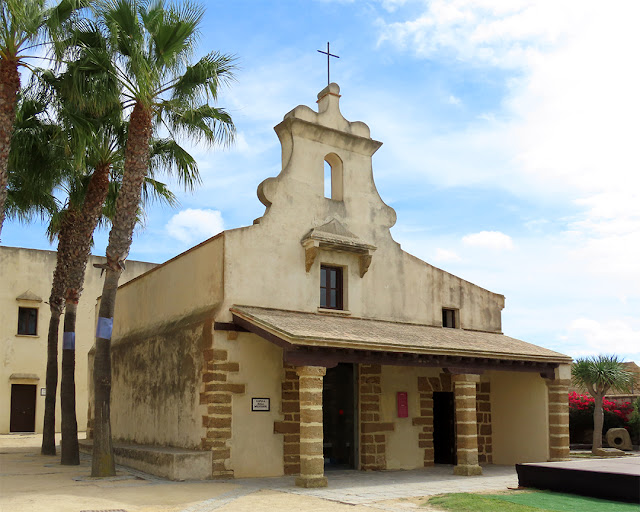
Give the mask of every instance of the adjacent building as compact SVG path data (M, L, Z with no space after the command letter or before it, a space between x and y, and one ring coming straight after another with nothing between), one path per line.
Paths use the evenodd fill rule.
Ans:
M44 412L48 330L50 311L48 304L56 261L56 252L12 247L0 247L0 346L2 357L0 369L0 434L15 432L42 432ZM104 263L104 258L91 256L88 264L83 294L77 311L77 348L76 365L77 417L79 430L86 430L88 400L87 371L87 354L94 341L95 306L97 297L102 293L102 282L99 271L91 267L95 263ZM126 281L154 267L154 264L132 261L127 263L127 268L121 280ZM56 430L60 431L60 399L57 395ZM60 325L60 340L62 336L63 316ZM61 361L62 346L60 342L59 365Z

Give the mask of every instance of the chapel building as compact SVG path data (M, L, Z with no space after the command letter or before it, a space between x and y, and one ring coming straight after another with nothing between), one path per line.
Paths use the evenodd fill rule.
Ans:
M371 138L367 124L345 120L339 110L339 87L333 82L318 94L317 110L298 105L274 128L282 146L282 171L259 184L258 197L267 209L252 226L228 230L119 287L112 339L112 432L123 462L175 478L247 477L297 475L297 486L327 486L326 466L364 470L410 469L448 463L456 475L480 475L482 464L506 464L563 459L569 452L568 411L569 357L504 335L500 324L504 297L443 271L403 251L389 233L396 220L395 211L381 200L373 180L372 156L382 144ZM161 448L189 451L199 460L171 474L143 454ZM331 194L324 197L324 162L331 166Z

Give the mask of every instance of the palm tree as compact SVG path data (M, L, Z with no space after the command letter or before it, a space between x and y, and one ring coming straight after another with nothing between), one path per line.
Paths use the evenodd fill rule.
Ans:
M130 248L135 221L141 198L143 181L149 171L151 138L154 132L161 125L175 138L180 135L211 144L231 142L235 131L230 115L223 110L209 105L210 100L216 101L220 85L232 79L233 61L231 57L217 53L208 54L193 65L188 64L199 32L198 28L203 15L202 7L186 2L177 5L165 5L164 1L142 2L135 0L104 0L96 5L96 18L99 23L98 29L106 35L111 58L105 60L103 52L95 51L95 69L108 70L121 84L123 109L130 111L128 133L125 148L124 173L106 253L106 273L99 313L94 364L94 432L92 476L111 476L115 474L110 425L110 398L111 376L110 342L117 285ZM88 31L78 37L78 44L90 45L97 37Z
M51 243L58 238L57 260L49 303L51 311L47 355L47 379L42 454L55 455L55 407L58 372L58 338L59 320L66 303L62 368L62 464L79 464L75 407L75 353L72 348L75 337L75 314L82 287L93 234L98 222L112 215L122 176L123 150L128 126L122 120L118 104L103 116L93 116L69 100L66 87L70 76L78 76L77 61L60 76L48 71L38 71L38 77L21 96L9 164L10 183L7 214L26 222L36 214L51 218L48 232ZM162 171L177 175L177 181L190 190L200 180L195 160L174 141L164 139L152 141L152 173ZM175 197L164 184L149 177L145 181L143 204L159 200L171 206L176 204ZM51 191L56 187L66 190L68 197L66 208L61 212ZM106 82L94 83L95 90Z
M7 168L15 117L18 94L20 87L19 67L31 68L28 63L30 59L37 58L38 48L58 37L73 19L77 9L84 6L84 0L62 0L54 8L45 8L45 0L0 0L0 235L4 221L8 179ZM27 54L32 51L32 55Z
M94 230L101 216L103 204L109 189L109 174L111 169L109 139L103 135L114 122L122 125L119 104L106 105L103 113L82 109L70 96L71 77L87 80L87 76L82 74L82 58L68 65L67 70L58 76L51 70L36 70L32 87L38 87L40 95L46 98L50 115L54 118L64 146L62 154L38 167L22 168L18 174L46 174L62 161L69 170L65 187L68 193L68 203L56 230L55 216L49 231L51 241L58 237L57 261L49 303L51 311L48 336L47 379L42 449L41 454L55 455L55 406L57 386L59 320L66 303L63 343L61 394L62 418L62 464L79 464L79 456L75 407L75 384L74 380L75 362L75 314L80 293L70 294L70 290L81 289ZM103 80L92 80L95 93L107 98L109 83ZM26 149L14 143L16 151L22 152ZM78 277L78 266L83 270Z
M633 380L633 374L625 369L621 360L616 356L600 355L587 358L579 358L572 364L572 378L574 385L584 389L594 398L594 425L592 451L594 453L602 447L602 433L604 421L603 398L610 390L618 390L623 391L630 386Z
M64 258L59 257L65 250L66 235L72 228L74 216L60 212L60 206L52 192L68 178L67 160L64 148L65 138L60 126L49 118L47 108L49 98L31 85L20 94L11 149L8 164L8 182L6 209L8 218L15 218L23 222L29 222L34 216L38 216L43 220L57 217L59 230L62 235L49 303L51 314L48 337L45 413L43 435L42 454L55 456L55 407L58 372L57 347L59 319L63 309L63 295L67 269Z

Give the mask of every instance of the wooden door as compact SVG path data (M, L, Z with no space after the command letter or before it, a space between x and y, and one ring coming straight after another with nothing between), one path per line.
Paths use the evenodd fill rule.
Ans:
M17 384L12 384L11 389L11 402L10 425L10 432L35 432L36 389L37 385Z

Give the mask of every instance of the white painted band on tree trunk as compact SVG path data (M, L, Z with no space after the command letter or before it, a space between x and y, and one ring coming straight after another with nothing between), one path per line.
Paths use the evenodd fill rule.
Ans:
M99 317L97 324L96 337L99 338L110 340L111 338L113 326L113 318L109 318Z
M75 332L64 332L63 335L63 349L74 350L75 350Z

